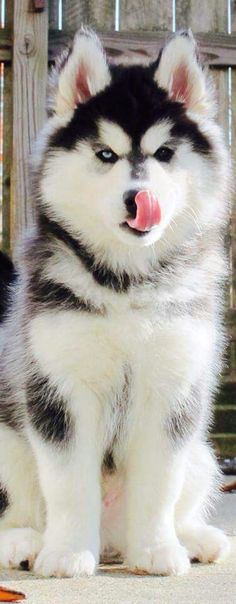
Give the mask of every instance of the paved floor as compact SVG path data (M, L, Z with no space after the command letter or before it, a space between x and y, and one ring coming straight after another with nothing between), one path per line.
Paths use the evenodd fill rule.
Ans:
M193 564L189 574L182 577L167 577L137 576L131 575L123 566L101 566L96 577L89 579L40 579L28 572L0 572L0 583L24 592L27 597L26 604L150 604L236 604L236 494L231 494L224 495L215 515L214 524L224 529L230 537L232 545L232 552L230 558L222 564L216 565L209 565Z

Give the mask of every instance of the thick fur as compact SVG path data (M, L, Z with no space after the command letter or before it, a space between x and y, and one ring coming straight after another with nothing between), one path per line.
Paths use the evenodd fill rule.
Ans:
M133 570L157 574L182 574L189 569L191 559L218 561L228 553L228 542L224 534L206 523L207 514L218 492L219 473L207 436L213 396L221 367L224 336L222 325L223 290L226 268L223 240L229 212L229 174L227 153L215 117L209 76L200 67L191 35L176 35L153 64L109 66L97 37L85 29L77 35L73 46L56 66L50 80L49 118L37 143L32 163L32 187L37 213L36 223L28 232L17 264L18 276L11 305L1 331L2 346L0 388L0 565L14 568L27 559L39 575L69 576L92 575L101 556L120 554ZM159 199L162 221L148 232L136 232L127 226L126 196L138 190L149 190ZM104 163L98 155L104 149L113 150L112 163ZM168 147L171 156L167 162L159 159L160 147Z
M0 322L2 322L6 314L9 303L10 297L10 287L16 279L16 273L12 262L7 256L7 255L0 251L0 290L1 294L0 301Z

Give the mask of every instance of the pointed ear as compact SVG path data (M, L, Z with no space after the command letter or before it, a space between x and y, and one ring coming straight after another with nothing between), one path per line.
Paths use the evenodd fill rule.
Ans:
M65 51L56 63L49 81L49 93L48 106L49 114L55 113L62 116L72 110L78 105L85 102L102 90L110 83L110 74L104 51L100 42L95 33L90 30L82 28L75 36L72 48Z
M207 113L212 112L212 101L209 97L209 92L207 89L207 83L205 74L201 66L198 61L196 49L196 44L191 32L189 31L176 35L163 49L159 63L155 73L154 78L158 85L166 90L171 100L182 102L189 110L200 113Z

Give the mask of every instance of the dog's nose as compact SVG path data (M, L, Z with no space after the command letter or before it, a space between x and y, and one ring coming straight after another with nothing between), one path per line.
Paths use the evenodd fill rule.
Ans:
M135 200L135 198L138 192L137 190L130 190L124 194L124 202L126 206L128 213L128 217L131 218L136 218L137 210L137 206Z

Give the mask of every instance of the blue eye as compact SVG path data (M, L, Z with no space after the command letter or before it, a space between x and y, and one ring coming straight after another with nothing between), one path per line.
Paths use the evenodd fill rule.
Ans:
M114 163L119 159L118 157L112 150L108 149L104 149L102 150L97 152L96 155L103 163Z

